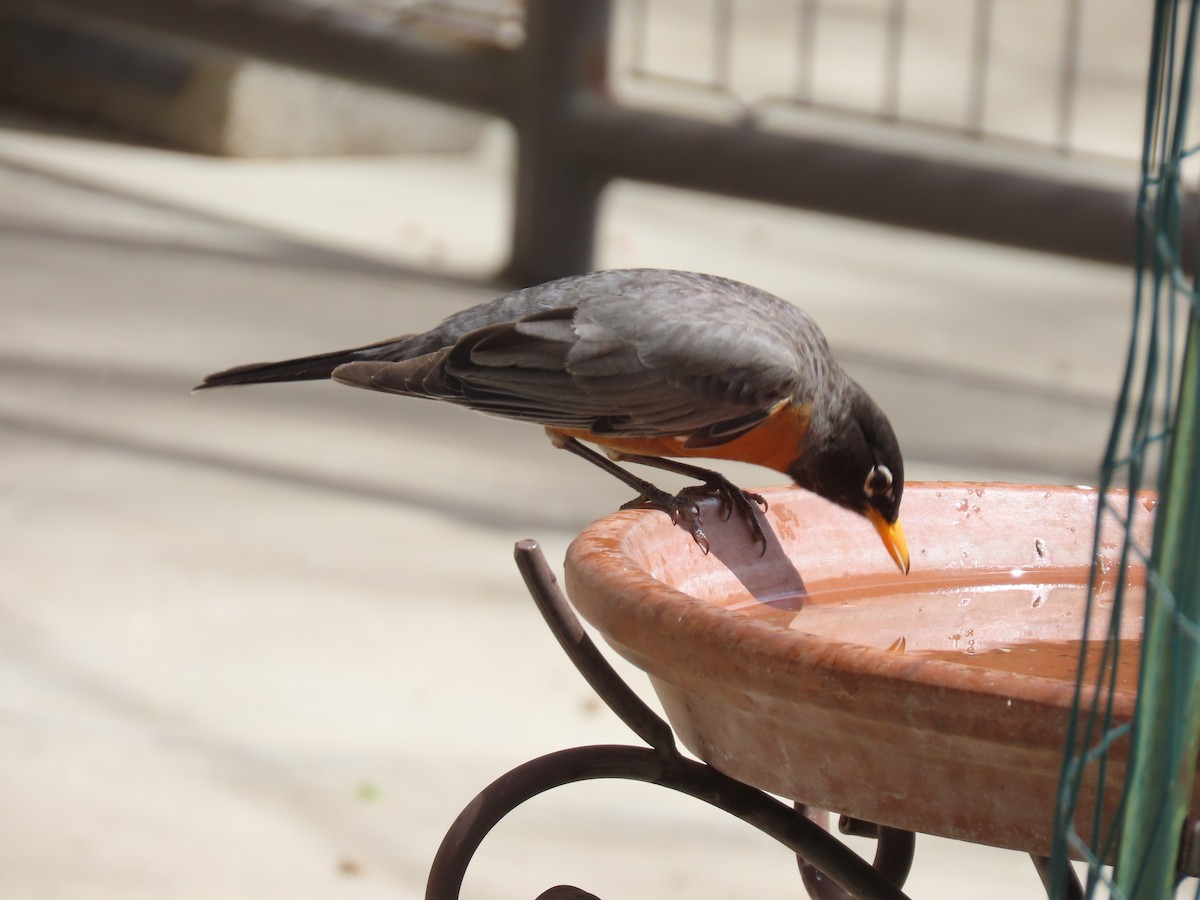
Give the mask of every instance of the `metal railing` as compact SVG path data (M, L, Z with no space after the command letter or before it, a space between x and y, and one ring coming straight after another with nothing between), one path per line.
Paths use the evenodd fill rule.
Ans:
M810 0L761 0L751 5L728 0L627 0L619 4L616 79L630 97L649 94L701 97L738 109L742 118L758 119L765 110L782 106L859 119L883 125L937 132L960 139L1001 141L1031 151L1109 156L1136 163L1140 153L1140 123L1152 16L1139 0L1086 5L1080 0L1048 0L1035 4L977 0L950 6L918 0L887 0L850 7ZM683 32L696 53L664 52L666 45L684 42Z
M613 0L526 0L523 17L505 5L473 35L435 25L464 14L464 3L332 3L327 0L0 0L0 9L32 9L44 15L80 14L170 33L267 60L422 96L509 120L518 137L514 224L508 279L524 284L591 269L597 209L602 190L611 179L625 178L741 197L1051 252L1126 263L1131 260L1134 189L1080 178L1069 160L1051 157L1050 165L1024 166L1017 159L967 153L931 153L919 143L891 141L884 125L849 138L833 129L772 129L745 117L724 121L663 111L623 100L630 78L645 78L646 65L611 77ZM903 54L903 2L891 0L883 67L899 71ZM883 94L877 120L898 119L905 105L900 87ZM818 104L806 59L814 59L809 47L799 83L811 88L792 97L793 105ZM732 79L732 55L720 43L713 64L715 82ZM968 104L967 133L980 124L981 106ZM801 21L816 19L815 2L801 0ZM717 0L717 13L731 16L731 4ZM972 57L971 67L986 70L986 61ZM1069 79L1059 82L1059 95L1068 93ZM977 11L991 4L977 0Z

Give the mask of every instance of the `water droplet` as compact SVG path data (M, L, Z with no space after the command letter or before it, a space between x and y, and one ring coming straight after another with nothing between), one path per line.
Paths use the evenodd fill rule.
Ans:
M1158 501L1156 496L1148 495L1142 498L1142 506L1148 511L1152 512L1155 510Z
M957 511L961 512L965 512L969 509L969 504L967 500L963 498L956 506Z
M976 514L980 514L981 510L980 506L977 505L972 507L972 512Z

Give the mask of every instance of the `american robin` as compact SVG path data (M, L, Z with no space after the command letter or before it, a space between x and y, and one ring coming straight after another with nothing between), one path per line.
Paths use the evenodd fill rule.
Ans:
M715 493L726 516L737 509L746 519L763 548L766 544L755 514L762 497L740 489L718 473L683 462L679 458L716 458L760 464L786 474L798 485L869 519L901 571L909 572L909 554L898 514L904 488L903 461L892 427L883 412L832 358L826 339L812 318L795 306L749 285L716 276L668 270L628 269L573 276L516 291L449 316L433 329L357 348L278 362L241 366L208 376L197 389L239 384L325 379L373 390L444 401L488 413L542 425L553 443L607 470L640 493L627 505L662 509L687 528L707 551L697 500ZM704 483L671 495L616 464L623 460L698 478ZM582 440L605 449L607 457L582 444Z

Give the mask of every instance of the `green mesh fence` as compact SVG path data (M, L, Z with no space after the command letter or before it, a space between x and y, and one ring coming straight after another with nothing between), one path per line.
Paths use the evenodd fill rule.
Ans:
M1185 190L1185 170L1191 183L1197 147L1188 136L1198 3L1158 1L1155 6L1136 232L1137 268L1132 331L1122 391L1104 461L1088 618L1109 617L1108 636L1097 652L1081 654L1073 723L1068 732L1056 822L1051 897L1067 897L1068 856L1086 863L1085 895L1142 899L1200 895L1196 882L1178 876L1181 833L1188 831L1200 718L1200 473L1197 454L1200 395L1200 352L1194 276L1200 255L1195 206ZM1133 722L1116 687L1118 671L1141 660ZM1135 536L1135 520L1153 516L1153 546ZM1145 621L1141 643L1128 640L1129 622L1144 606Z

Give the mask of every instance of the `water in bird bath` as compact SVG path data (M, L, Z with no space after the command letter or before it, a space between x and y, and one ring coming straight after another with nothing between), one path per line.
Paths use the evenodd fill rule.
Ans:
M1088 569L1077 567L936 573L904 579L891 579L869 585L838 581L810 584L807 595L760 600L737 596L724 608L784 628L833 641L901 654L913 660L943 660L976 667L1071 682L1077 678L1088 591ZM1143 603L1143 569L1133 568L1126 577L1117 658L1117 687L1122 690L1136 690ZM1094 602L1098 611L1088 623L1089 634L1082 646L1094 670L1104 649L1116 584L1101 578Z

